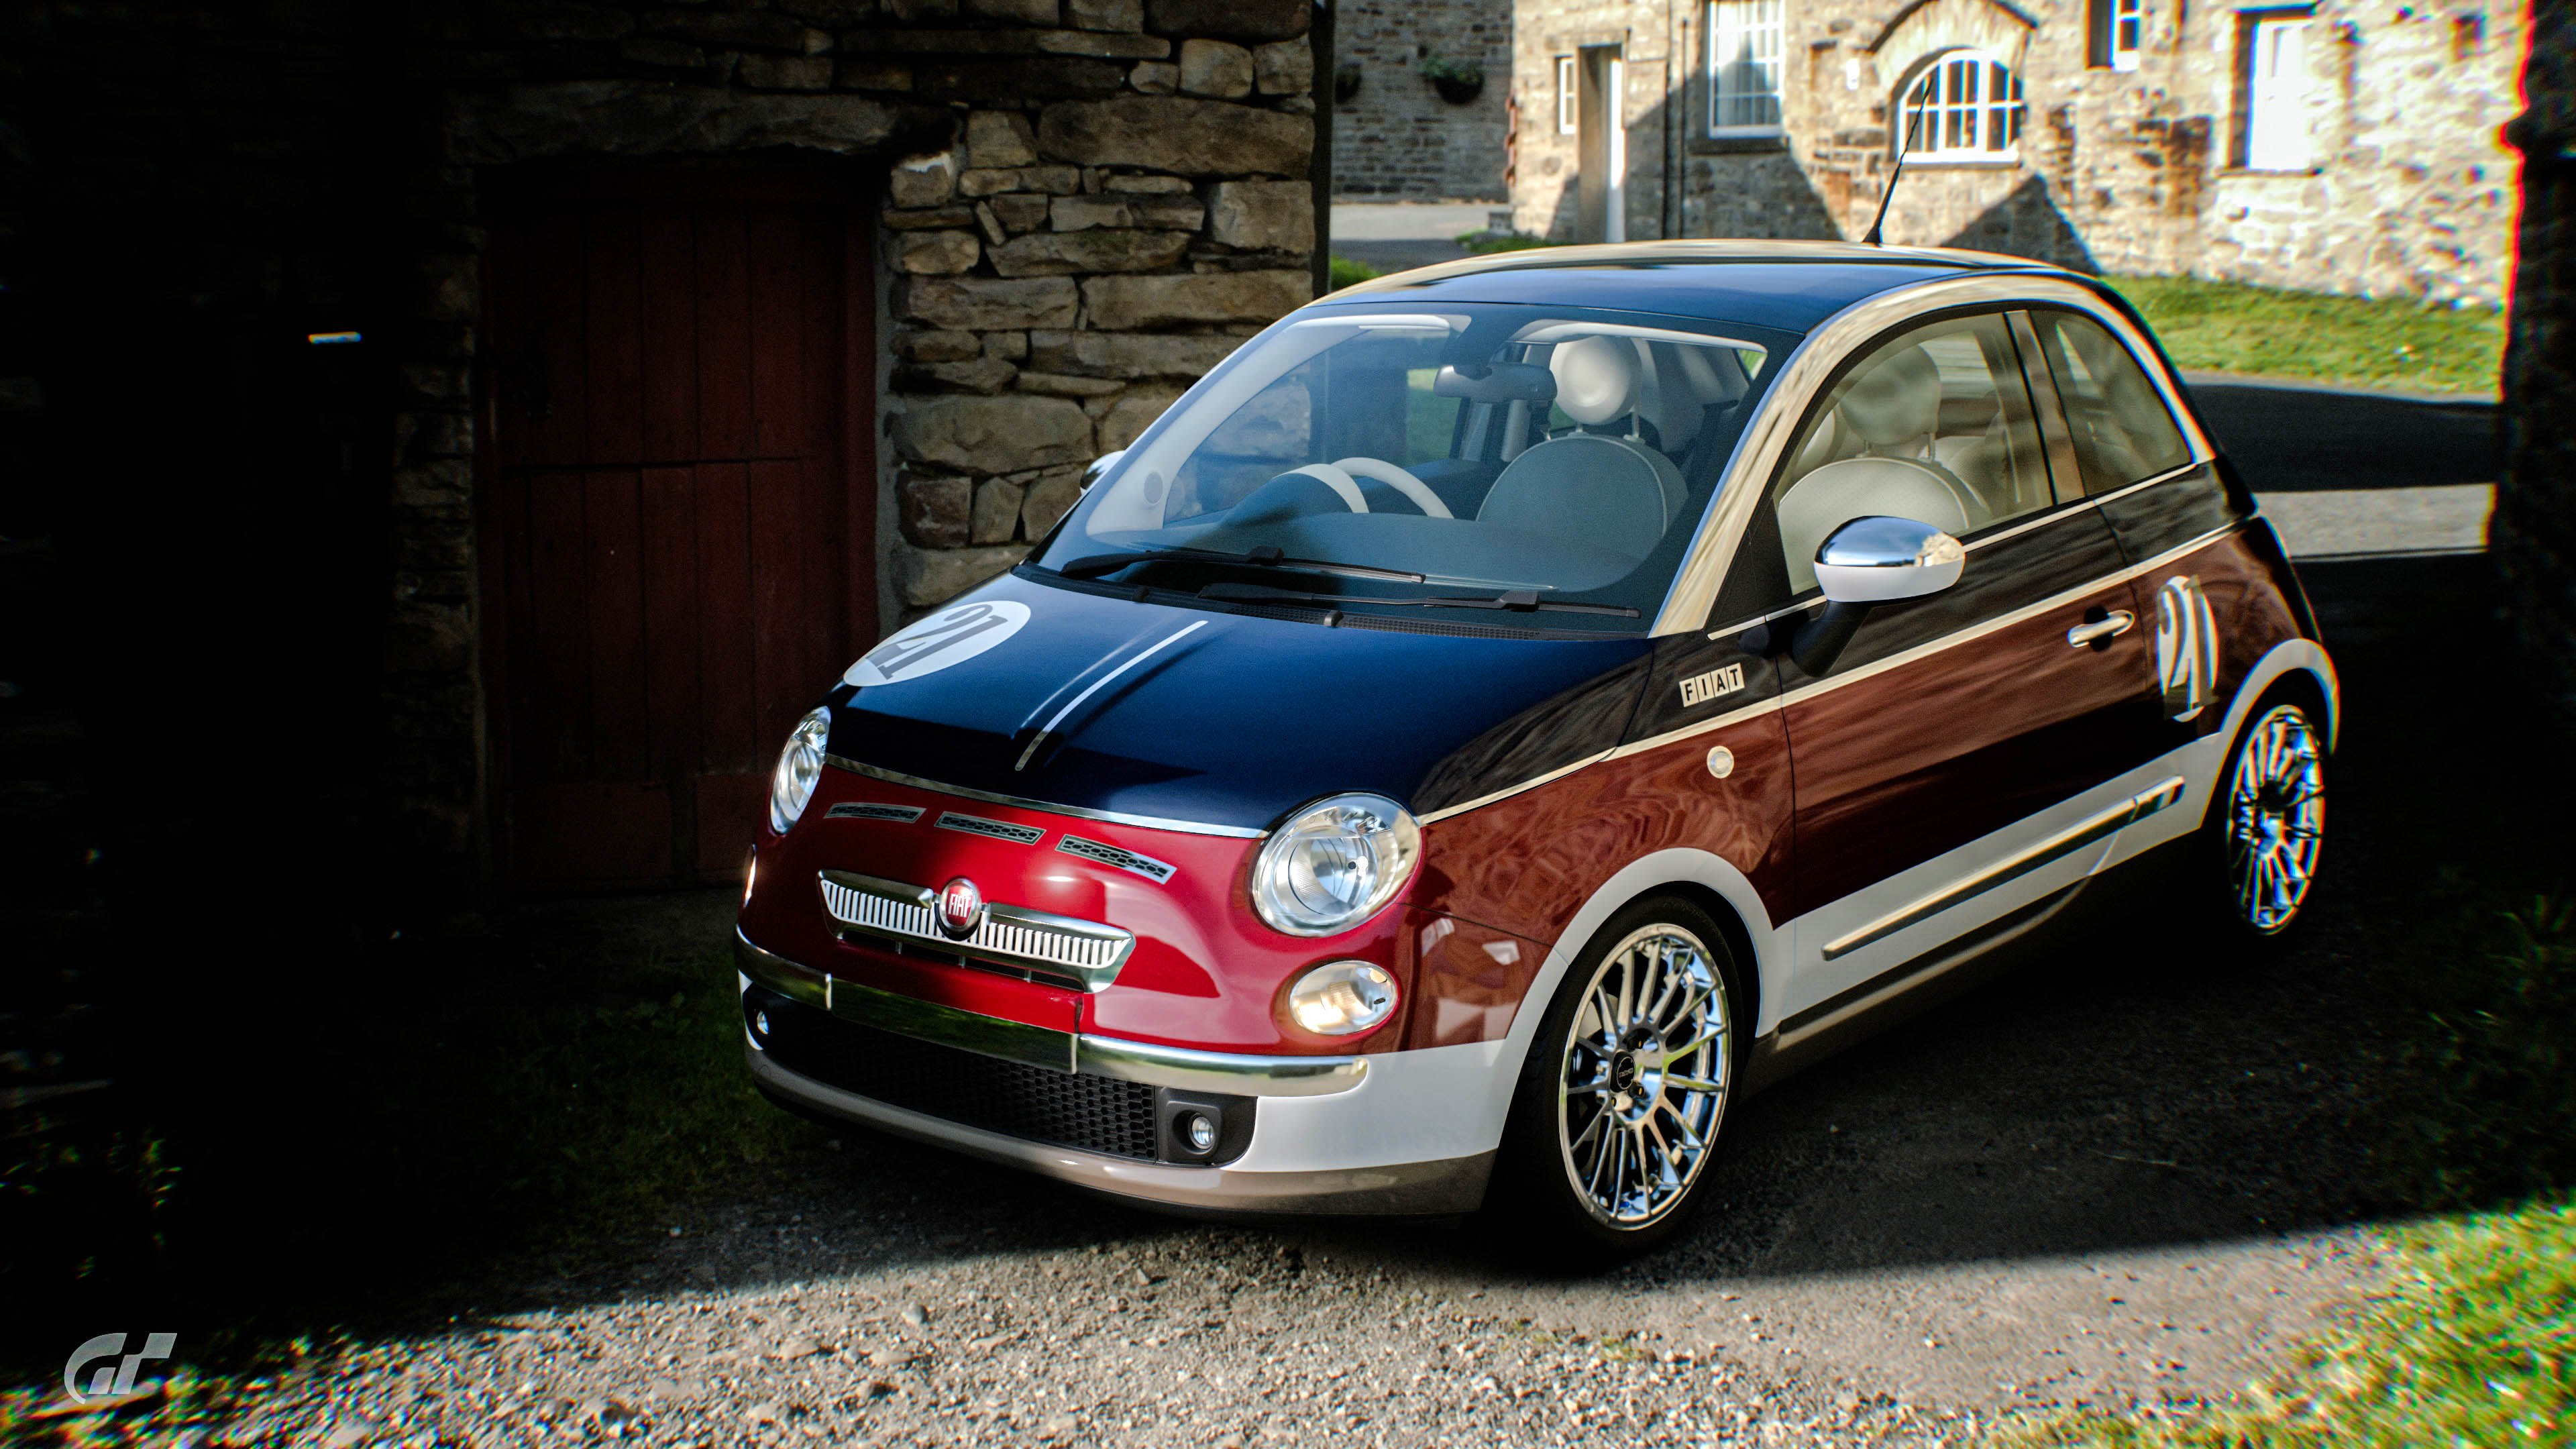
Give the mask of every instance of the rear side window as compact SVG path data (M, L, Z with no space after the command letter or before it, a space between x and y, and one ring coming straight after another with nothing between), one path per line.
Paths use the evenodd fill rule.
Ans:
M2173 471L2190 462L2190 448L2161 395L2126 347L2097 322L2069 312L2037 311L2031 316L2063 405L2087 494L2101 494Z

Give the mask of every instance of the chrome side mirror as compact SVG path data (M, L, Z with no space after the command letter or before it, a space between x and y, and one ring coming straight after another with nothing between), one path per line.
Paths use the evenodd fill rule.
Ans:
M1855 518L1833 531L1819 548L1815 561L1816 576L1826 598L1837 604L1873 604L1921 597L1948 589L1962 576L1965 553L1960 540L1928 524L1897 517L1874 515Z
M1928 596L1953 587L1962 575L1966 550L1957 538L1924 522L1872 514L1848 521L1829 534L1815 556L1815 573L1829 605L1822 614L1801 626L1788 648L1791 659L1810 676L1823 677L1850 642L1871 606Z
M1080 491L1086 492L1098 481L1117 466L1123 458L1125 449L1102 454L1086 466L1080 482Z

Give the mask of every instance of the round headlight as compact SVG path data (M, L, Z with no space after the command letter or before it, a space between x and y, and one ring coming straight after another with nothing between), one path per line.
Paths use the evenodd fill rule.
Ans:
M1384 907L1404 885L1420 853L1420 830L1408 813L1393 802L1375 795L1349 794L1326 799L1304 809L1266 841L1256 860L1251 895L1261 918L1275 929L1300 936L1327 936L1351 927Z
M773 831L783 834L795 823L811 799L820 778L830 727L829 709L817 708L802 718L792 732L775 769L770 800L769 822Z
M1397 989L1391 973L1374 963L1347 960L1328 963L1308 971L1291 989L1288 1000L1289 1013L1302 1029L1324 1035L1350 1035L1381 1024L1392 1014L1397 1002Z

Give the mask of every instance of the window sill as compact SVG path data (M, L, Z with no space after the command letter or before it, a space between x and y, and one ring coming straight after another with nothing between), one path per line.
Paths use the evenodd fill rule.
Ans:
M1782 152L1789 149L1789 139L1784 131L1705 136L1690 139L1685 149L1692 154L1744 154Z
M2218 174L2222 179L2242 178L2255 179L2300 179L2317 177L2323 174L2323 168L2314 166L2299 168L2259 168L2247 166L2232 166L2221 169Z
M2023 164L2017 157L1986 160L1958 159L1942 159L1920 156L1912 156L1905 159L1905 167L1909 170L1998 171L2011 171L2023 169Z

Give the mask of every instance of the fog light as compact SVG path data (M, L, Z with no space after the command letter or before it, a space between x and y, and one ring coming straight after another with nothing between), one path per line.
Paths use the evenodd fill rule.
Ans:
M1192 1113L1185 1117L1180 1125L1187 1145L1194 1152L1203 1154L1212 1151L1216 1144L1218 1135L1216 1124L1206 1114Z
M1322 1035L1350 1035L1382 1024L1393 1012L1398 998L1393 976L1384 968L1366 961L1347 960L1328 963L1306 973L1291 989L1288 1000L1289 1013L1300 1028Z
M751 1023L754 1035L764 1041L771 1035L771 1025L766 1009L755 1009Z

